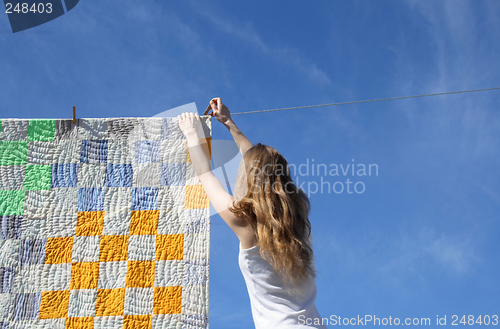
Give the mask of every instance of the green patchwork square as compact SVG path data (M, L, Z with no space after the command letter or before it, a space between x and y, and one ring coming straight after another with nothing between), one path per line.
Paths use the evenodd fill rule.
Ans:
M0 191L0 216L15 215L23 215L25 192L23 191L16 191L8 190L6 191Z
M28 142L20 141L0 141L0 165L4 166L5 165L22 165L26 164L28 147Z
M48 119L37 119L35 120L30 120L28 130L28 141L54 141L55 132L56 120Z
M24 187L24 190L50 190L51 186L52 166L44 165L27 165L26 168Z

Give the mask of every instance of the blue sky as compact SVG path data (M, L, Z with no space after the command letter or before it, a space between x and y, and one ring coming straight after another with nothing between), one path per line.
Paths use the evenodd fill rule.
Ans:
M341 1L250 1L83 1L70 12L52 22L12 35L6 14L0 20L0 87L2 91L0 117L35 118L69 118L74 104L79 117L125 117L150 116L193 101L201 113L212 97L220 97L233 112L494 87L500 87L500 2L495 0ZM333 165L377 164L379 176L297 176L310 195L318 293L316 305L322 316L354 317L369 314L384 317L435 318L447 315L449 326L452 316L499 314L500 180L499 168L500 120L500 90L466 94L235 116L235 121L252 142L272 145L296 166L306 163ZM211 217L210 327L215 328L253 328L249 299L237 262L238 240L218 216ZM364 193L312 192L321 179L339 187L348 180L364 184ZM213 121L213 139L228 140L230 135L220 123Z

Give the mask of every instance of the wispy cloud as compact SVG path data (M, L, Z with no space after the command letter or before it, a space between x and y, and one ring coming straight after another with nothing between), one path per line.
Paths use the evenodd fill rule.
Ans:
M423 245L423 250L428 254L443 267L452 271L458 274L468 273L472 268L472 264L479 260L476 257L473 250L466 240L465 241L458 238L452 238L443 233L440 237L434 240L428 245Z
M483 8L474 1L443 1L435 2L412 0L408 0L407 3L414 13L418 24L427 28L430 43L428 45L431 52L426 54L435 64L434 70L428 73L426 83L421 85L426 88L430 87L434 90L444 90L451 87L458 88L472 87L482 83L486 83L496 76L494 66L489 70L485 70L495 62L493 53L488 51L488 44L496 39L497 30L493 29L486 31L481 30L481 26L477 11L485 15L492 15L487 8ZM410 55L406 47L409 43L406 36L401 35L400 44L391 50L398 49L397 53L401 56L402 64L406 64L404 60L409 60ZM406 76L407 81L413 76ZM421 81L412 80L415 84ZM491 25L499 27L498 23Z
M428 227L422 227L417 235L404 233L393 240L394 248L395 251L390 260L379 267L379 270L385 273L400 273L409 272L422 274L431 271L435 268L453 275L463 275L473 271L474 266L480 261L475 251L473 239L470 238L467 233L461 233L451 234L443 232L439 234L433 229Z
M474 185L480 189L483 193L498 204L496 205L500 205L500 194L489 187L474 181Z
M262 54L271 58L279 63L288 65L294 68L312 82L320 84L331 84L331 81L326 72L322 70L314 63L309 60L296 48L284 45L272 45L264 40L250 21L236 23L225 15L220 15L220 13L216 13L211 9L196 2L192 7L194 9L220 31L230 35L236 38Z
M410 232L406 229L395 236L386 231L379 237L372 234L368 242L365 240L361 242L352 237L341 237L333 233L328 232L328 242L324 241L329 247L328 252L337 259L340 267L360 271L369 270L379 274L383 277L392 279L400 282L409 276L428 277L430 273L440 272L452 276L463 276L474 272L474 268L482 261L476 249L474 240L467 232L459 233L436 232L433 228L424 226L415 232ZM322 234L318 238L322 241Z
M422 49L418 54L408 47L416 45L402 31L398 43L388 48L396 55L397 63L395 78L393 82L395 94L409 95L414 94L495 87L500 69L497 58L500 49L496 41L500 36L500 23L492 20L498 15L499 7L491 2L459 1L429 1L407 0L407 4L412 10L417 26L426 28L427 32L420 45ZM495 103L498 91L470 94L431 97L419 101L405 102L404 111L411 126L420 130L421 148L440 153L443 149L452 150L452 156L459 160L466 160L473 156L492 156L498 154L498 150L495 146L500 142L500 118L490 106ZM490 22L486 25L482 23L483 19ZM400 106L395 103L391 106Z

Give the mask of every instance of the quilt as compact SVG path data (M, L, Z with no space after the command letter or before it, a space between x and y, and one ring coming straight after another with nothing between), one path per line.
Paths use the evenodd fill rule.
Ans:
M178 125L177 118L107 118L103 119L78 119L75 125L69 120L29 119L1 119L0 124L0 329L15 328L135 328L208 328L208 299L210 220L210 203L197 177L190 159L186 141ZM211 121L209 116L202 116L204 150L210 159Z

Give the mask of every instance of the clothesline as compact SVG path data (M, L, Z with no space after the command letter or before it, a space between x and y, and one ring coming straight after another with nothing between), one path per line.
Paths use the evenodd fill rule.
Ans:
M354 101L335 103L324 104L316 105L303 106L284 108L273 109L252 111L231 113L231 115L236 115L258 113L287 110L298 109L302 109L316 107L332 106L352 104L371 102L392 100L412 98L433 96L455 94L466 93L484 91L496 90L500 89L500 87L493 88L479 89L472 90L456 91L440 93L425 94L421 95L405 96L386 98L366 100ZM205 113L206 115L210 109L210 106Z

